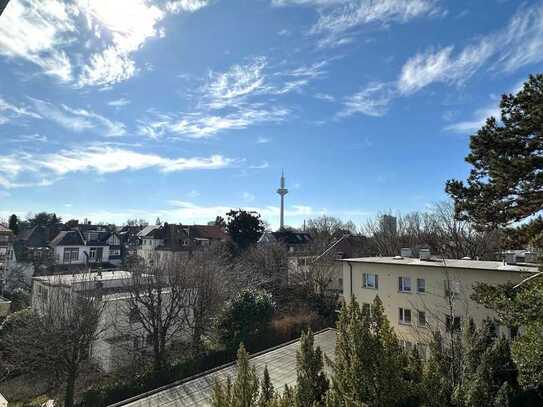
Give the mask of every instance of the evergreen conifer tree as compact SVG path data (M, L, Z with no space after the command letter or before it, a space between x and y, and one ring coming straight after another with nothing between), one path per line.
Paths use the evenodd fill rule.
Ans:
M328 390L329 384L327 379L323 370L324 367L322 353L319 347L315 348L313 335L310 329L307 333L303 333L300 342L300 349L297 353L297 385L296 398L299 406L318 406L322 405L326 391Z

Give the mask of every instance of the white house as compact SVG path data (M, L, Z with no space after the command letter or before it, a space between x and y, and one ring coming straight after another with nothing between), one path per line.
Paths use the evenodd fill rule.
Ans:
M67 231L62 231L49 243L54 252L54 258L57 264L63 265L74 264L96 264L111 263L111 259L110 244L112 243L117 247L113 253L114 258L120 265L120 239L115 235L108 234L103 241L98 236L90 235L93 240L85 239L82 233L78 230L71 230Z
M417 344L423 347L431 338L432 331L438 329L444 333L462 328L464 321L471 317L479 326L485 318L495 319L494 312L475 302L471 297L474 285L480 282L497 285L509 282L517 283L539 271L536 264L519 263L509 264L505 262L431 258L427 252L420 259L407 256L353 258L340 260L343 265L343 291L345 300L349 301L353 295L360 305L371 308L371 304L377 295L382 300L385 313L396 333L406 346ZM518 333L507 327L497 326L499 333L508 336L514 336Z
M93 344L90 351L91 357L103 371L109 372L128 363L135 358L146 352L150 352L150 341L140 323L131 317L129 310L130 288L132 273L125 271L108 271L106 272L95 272L80 274L42 276L33 278L32 295L32 309L36 312L40 312L49 302L53 298L58 296L81 295L89 295L98 296L102 302L103 309L98 326L99 337ZM188 332L180 332L176 339L183 340L188 338ZM168 292L166 288L165 293L166 300L164 306L168 305Z

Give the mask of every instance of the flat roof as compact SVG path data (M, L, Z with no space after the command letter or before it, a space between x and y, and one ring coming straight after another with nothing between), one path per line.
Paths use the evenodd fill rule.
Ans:
M421 260L417 258L405 257L368 257L343 259L337 260L346 262L357 263L384 264L412 266L441 267L468 269L473 269L497 271L519 272L534 273L540 271L537 264L520 263L514 264L505 264L500 261L485 261L457 259L446 259L432 258L429 260Z
M185 407L198 406L210 406L215 379L224 380L229 376L234 378L236 371L236 363L230 363L222 366L154 390L132 398L109 406L114 407L126 406L133 407L156 407L161 406L168 407L181 406ZM261 380L265 366L267 365L271 380L276 390L282 391L286 384L290 386L295 385L297 376L296 367L296 353L299 348L299 339L281 345L250 356L250 364L256 368L257 375ZM337 330L330 328L314 334L314 346L319 346L324 354L334 361ZM330 368L326 366L328 373Z
M127 271L110 271L94 272L71 274L57 274L33 277L33 279L48 283L52 285L61 285L70 286L74 283L93 281L102 281L122 279L127 279L131 277L132 273Z

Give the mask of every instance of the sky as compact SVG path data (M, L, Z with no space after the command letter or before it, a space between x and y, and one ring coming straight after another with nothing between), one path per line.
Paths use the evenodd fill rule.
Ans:
M543 63L543 1L340 0L11 0L0 18L0 218L52 210L67 220L74 218L121 224L132 217L188 224L208 222L232 208L256 209L273 228L279 224L279 177L284 169L288 191L286 198L286 223L298 227L306 219L325 214L360 223L380 213L424 210L447 197L443 190L447 179L464 179L470 171L464 159L469 150L469 138L490 115L497 115L500 95L518 90L531 73L541 73Z

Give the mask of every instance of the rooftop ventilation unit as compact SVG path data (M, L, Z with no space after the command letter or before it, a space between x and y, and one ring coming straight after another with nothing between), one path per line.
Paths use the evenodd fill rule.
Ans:
M430 260L431 256L431 254L430 249L420 249L419 252L419 259L422 260Z
M408 257L406 258L412 257L412 249L410 248L401 248L401 251L400 256L403 257Z
M514 252L506 252L505 255L504 262L507 264L515 264L517 260L516 257L516 253Z

